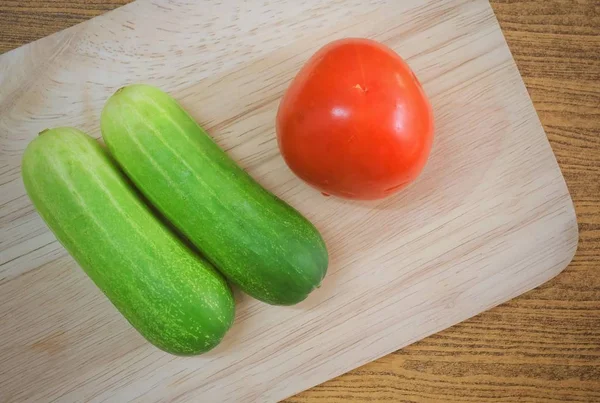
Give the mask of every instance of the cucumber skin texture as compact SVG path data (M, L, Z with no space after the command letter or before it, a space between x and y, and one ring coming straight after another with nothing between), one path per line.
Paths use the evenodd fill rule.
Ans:
M319 286L326 273L328 262L328 256L325 244L317 229L297 211L263 188L231 159L171 96L152 86L137 84L121 88L107 102L101 116L102 136L111 153L129 177L155 207L189 239L228 279L254 298L275 305L292 305L305 299L312 290Z
M44 131L27 146L22 162L22 175L27 192L37 210L49 227L86 273L130 323L149 341L160 349L175 355L194 355L207 351L216 346L233 323L234 313L233 296L224 278L207 262L195 255L153 215L128 184L116 165L96 141L84 133L73 128L58 128Z

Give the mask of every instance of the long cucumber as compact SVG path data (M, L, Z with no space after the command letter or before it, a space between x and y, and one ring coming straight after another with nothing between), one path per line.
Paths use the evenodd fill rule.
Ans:
M311 291L319 286L326 273L328 258L325 243L316 228L297 211L263 188L231 159L171 96L154 87L146 85L132 85L119 89L107 102L101 116L102 136L111 153L128 176L157 209L163 213L227 278L253 297L271 304L291 305L304 300Z
M127 320L149 341L164 351L179 355L191 355L206 352L218 344L232 324L234 316L234 300L226 281L211 265L184 246L180 240L159 221L129 185L117 166L95 140L78 130L70 128L58 128L44 131L28 145L23 157L22 171L25 187L38 212L66 249Z

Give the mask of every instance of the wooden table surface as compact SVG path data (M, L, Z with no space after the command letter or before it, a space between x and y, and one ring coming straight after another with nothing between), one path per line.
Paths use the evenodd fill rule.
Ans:
M579 248L573 261L563 273L541 287L467 321L289 399L294 402L390 400L415 402L430 401L567 402L600 402L600 0L493 0L492 4L542 122L574 200L580 231ZM124 4L128 0L0 0L0 53L4 52L82 21Z

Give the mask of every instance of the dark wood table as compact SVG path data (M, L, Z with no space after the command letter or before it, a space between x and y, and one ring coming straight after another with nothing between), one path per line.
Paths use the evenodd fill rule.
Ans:
M466 402L499 401L506 402L600 402L600 0L493 0L492 4L553 148L575 203L580 231L579 248L573 261L563 273L541 287L476 317L305 392L289 400L293 402L367 400ZM23 0L0 0L0 52L4 52L127 3L127 0L65 0L61 1Z

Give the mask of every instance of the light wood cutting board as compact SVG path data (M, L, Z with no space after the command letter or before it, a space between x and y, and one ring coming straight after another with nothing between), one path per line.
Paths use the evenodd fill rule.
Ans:
M578 233L571 199L550 147L488 2L483 0L335 1L136 1L106 15L0 56L0 227L0 401L157 401L271 401L289 396L412 343L542 284L565 268L575 252ZM236 292L238 307L235 325L220 346L206 355L188 358L169 356L144 341L76 265L37 216L24 191L20 175L20 157L28 142L46 127L72 125L99 137L99 113L105 100L120 86L133 82L148 82L171 92L239 163L269 189L300 210L320 229L329 246L331 266L322 287L296 307L271 307ZM278 102L289 81L314 51L334 38L371 37L393 47L416 71L433 103L436 119L436 138L430 161L419 180L397 196L380 202L360 203L324 197L291 174L278 153L274 131L274 119Z

